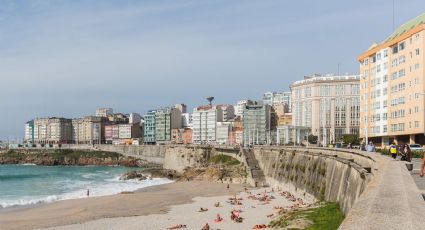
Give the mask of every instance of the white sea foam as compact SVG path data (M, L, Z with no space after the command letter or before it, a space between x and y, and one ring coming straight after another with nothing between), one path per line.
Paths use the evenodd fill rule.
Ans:
M74 181L62 184L63 187L70 190L69 192L57 195L43 196L21 197L23 198L12 200L5 200L0 198L0 208L5 208L17 206L27 205L31 205L43 203L48 203L56 201L72 199L82 198L86 197L86 193L88 188L90 191L90 197L104 196L117 194L124 191L134 191L146 187L170 183L174 182L168 179L160 178L155 178L141 181L135 180L129 180L125 181L119 180L119 176L111 179L107 179L103 181L94 181L90 182Z

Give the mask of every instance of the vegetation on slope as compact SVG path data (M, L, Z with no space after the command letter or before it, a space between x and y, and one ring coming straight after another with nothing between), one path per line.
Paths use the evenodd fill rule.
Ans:
M238 160L230 156L225 155L221 154L219 154L210 158L209 161L210 164L217 164L232 165L238 165L241 163Z
M291 229L321 230L324 229L330 230L334 230L338 229L344 218L344 216L339 207L339 204L334 202L322 202L318 207L290 212L282 215L278 219L274 220L270 223L270 227L276 228Z

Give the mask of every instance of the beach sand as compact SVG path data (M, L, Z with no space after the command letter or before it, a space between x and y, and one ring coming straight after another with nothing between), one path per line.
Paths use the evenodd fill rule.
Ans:
M173 205L189 203L196 197L203 197L227 195L233 195L243 190L243 185L230 185L230 190L226 189L227 184L196 181L189 182L179 182L155 186L144 188L132 194L121 194L109 196L67 200L21 208L0 212L0 230L29 229L67 225L77 223L81 223L97 219L130 216L141 216L145 215L166 213Z
M248 199L248 193L243 192L244 188L240 185L230 185L230 190L226 189L227 184L195 181L197 182L180 182L146 188L134 194L118 195L111 196L63 201L55 203L37 206L37 207L0 214L0 223L1 229L23 229L44 228L62 230L99 229L166 229L174 225L183 224L187 226L186 230L193 229L200 230L205 223L209 224L211 228L224 230L229 229L250 229L257 224L268 224L276 214L275 206L290 206L296 203L280 195L278 191L270 192L272 188L267 188L268 194L276 197L266 204L258 200ZM230 220L230 212L234 209L241 210L240 216L244 218L242 223L236 223ZM229 198L236 196L241 199L242 205L233 205L229 203ZM248 190L253 194L264 193L265 188ZM214 220L219 213L224 220L216 224ZM208 208L207 212L197 212L201 208ZM213 205L217 202L221 202L219 208ZM274 214L271 218L266 216Z

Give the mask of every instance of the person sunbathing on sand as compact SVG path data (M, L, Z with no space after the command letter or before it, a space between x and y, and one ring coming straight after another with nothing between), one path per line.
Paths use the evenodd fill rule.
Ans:
M210 230L210 227L207 222L203 227L202 230Z
M264 229L268 227L264 224L258 224L254 226L253 229L254 230L260 229Z
M271 214L267 215L268 218L270 218L274 216L274 214Z
M202 208L201 206L200 210L197 211L200 212L204 212L208 211L208 208Z
M180 224L167 228L168 230L177 229L186 228L186 225Z
M220 206L220 202L216 202L214 205L215 207L219 207Z
M217 213L216 219L213 221L218 222L220 222L224 219L218 214Z

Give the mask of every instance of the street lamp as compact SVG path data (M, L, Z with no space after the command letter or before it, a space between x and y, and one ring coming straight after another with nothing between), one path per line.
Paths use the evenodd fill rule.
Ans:
M368 120L369 120L368 117L369 116L368 113L368 107L369 105L368 100L369 98L365 98L366 102L366 111L365 109L366 114L365 127L365 143L367 146L368 142L368 125L369 127ZM364 75L360 75L363 80L366 80L367 79ZM368 96L369 97L369 93Z

